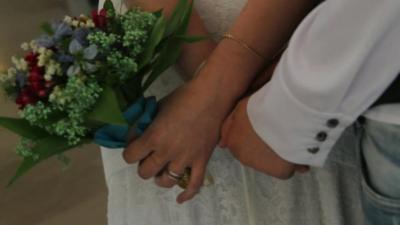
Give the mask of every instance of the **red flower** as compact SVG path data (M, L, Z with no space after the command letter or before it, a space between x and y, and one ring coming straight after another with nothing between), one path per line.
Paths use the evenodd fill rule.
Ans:
M26 107L28 105L32 105L37 103L39 99L33 93L29 87L25 87L20 93L16 100L16 104L18 104L20 109L22 109Z
M43 69L42 69L38 67L32 67L32 69L30 71L28 78L28 80L30 83L42 81L44 79L43 74Z
M34 93L38 93L40 91L45 89L45 87L43 83L39 81L35 81L37 82L31 82L30 84L31 88Z
M44 98L48 96L48 91L46 89L42 89L38 91L38 95L40 98Z
M107 11L105 9L101 9L99 13L97 10L92 11L92 17L93 21L98 28L102 28L106 27L107 23Z
M44 76L44 67L38 67L37 65L33 65L29 70L28 83L21 91L18 96L16 100L16 104L18 104L20 109L24 108L28 105L36 104L40 100L46 100L47 97L54 85L54 82L45 81Z
M38 54L31 52L29 52L25 57L25 61L27 61L29 66L32 67L36 66L38 62L37 56L38 58Z

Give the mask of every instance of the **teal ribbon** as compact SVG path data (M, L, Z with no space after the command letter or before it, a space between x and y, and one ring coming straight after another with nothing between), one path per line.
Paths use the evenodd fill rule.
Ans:
M134 129L135 137L141 136L144 132L147 127L151 124L157 112L157 102L155 97L145 98L143 97L139 99L124 112L123 115L129 125L107 125L99 129L95 134L95 143L101 146L113 149L126 147L128 143L129 133L131 129Z

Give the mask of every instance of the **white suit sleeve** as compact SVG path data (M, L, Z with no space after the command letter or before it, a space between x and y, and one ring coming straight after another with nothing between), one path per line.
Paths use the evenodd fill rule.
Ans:
M350 125L367 109L372 105L396 77L400 70L400 0L327 0L315 9L301 24L293 36L286 51L277 67L271 82L254 94L250 99L247 111L252 125L257 133L278 155L287 160L295 163L316 166L322 166L332 148L345 129Z

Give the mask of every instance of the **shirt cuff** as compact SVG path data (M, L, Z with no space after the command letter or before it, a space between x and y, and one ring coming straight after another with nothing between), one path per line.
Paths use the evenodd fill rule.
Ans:
M251 123L255 131L279 156L288 161L297 164L321 167L325 162L329 153L346 128L353 123L355 119L336 113L319 112L298 101L286 86L278 72L274 76L271 82L257 92L250 98L247 109L248 115Z

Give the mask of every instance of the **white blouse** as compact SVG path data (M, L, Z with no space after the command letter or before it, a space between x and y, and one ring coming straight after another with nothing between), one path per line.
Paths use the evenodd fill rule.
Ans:
M275 72L272 81L261 89L250 98L248 109L250 120L256 132L278 155L287 160L295 163L316 166L322 166L333 146L346 128L350 125L376 101L400 72L400 0L327 0L306 17L293 36ZM382 113L382 107L379 113L375 112L370 115L383 115L392 114L390 110L400 111L398 106Z

